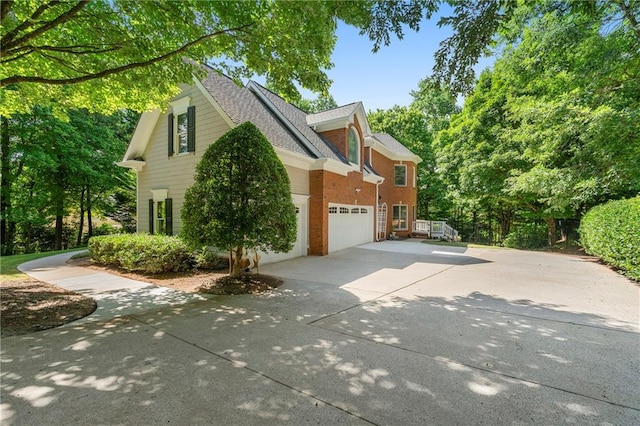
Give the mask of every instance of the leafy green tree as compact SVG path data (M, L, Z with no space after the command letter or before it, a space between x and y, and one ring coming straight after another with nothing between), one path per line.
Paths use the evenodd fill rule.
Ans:
M438 26L451 26L453 34L440 42L440 46L434 57L433 77L438 81L447 84L454 93L467 93L475 86L476 78L473 68L477 63L479 58L498 51L506 43L518 43L531 23L544 16L553 15L564 18L585 20L607 32L616 31L625 28L629 30L628 36L635 39L636 47L626 52L634 55L640 42L640 0L581 0L567 1L545 0L524 1L502 0L462 1L447 0L453 7L453 14L440 18Z
M552 11L530 20L520 39L505 48L492 71L483 73L473 92L467 99L462 113L453 118L451 128L439 134L437 147L440 168L461 199L468 201L476 200L482 211L498 213L504 236L509 217L517 213L526 221L544 219L548 226L550 243L555 243L555 219L577 217L591 206L605 201L634 195L640 190L640 121L638 117L640 109L640 58L638 47L640 43L633 25L610 26L588 14L569 14Z
M330 82L324 71L332 66L330 56L335 44L338 19L359 28L371 38L375 49L390 43L390 33L402 38L405 25L418 30L420 20L435 9L436 0L419 0L408 3L377 0L300 2L296 1L146 1L108 0L42 1L16 0L1 2L0 57L0 75L2 91L1 116L27 111L37 104L52 105L62 112L70 108L86 108L93 112L109 113L122 108L143 111L162 106L166 99L177 93L179 82L192 82L192 73L204 73L195 63L209 62L212 67L236 77L253 74L268 75L269 83L294 100L299 96L294 82L317 93L327 92Z
M183 227L181 232L185 239L195 245L212 246L232 252L236 260L230 276L239 276L241 272L240 262L244 249L258 249L263 251L286 252L292 249L296 239L296 213L291 197L290 183L286 170L267 139L252 123L246 122L223 135L206 150L196 169L195 182L186 192L182 214Z
M293 104L304 111L310 114L328 110L334 108L338 107L338 106L335 100L330 94L326 95L320 94L317 98L313 99L307 99L303 98L297 101L294 101Z
M9 118L3 117L2 134L2 199L1 220L3 254L13 253L16 239L21 240L25 252L33 249L37 230L55 221L55 232L52 247L42 248L60 248L71 239L64 225L64 220L79 213L78 239L82 239L83 218L86 212L91 233L91 211L96 202L118 186L122 175L127 172L113 164L121 158L132 130L131 121L122 119L126 112L119 113L109 117L89 114L84 110L68 110L68 121L61 121L53 115L50 108L36 106L30 114L17 114Z
M388 133L401 142L424 161L418 166L418 216L424 218L445 217L450 206L446 196L446 188L442 181L437 167L435 154L433 148L433 141L438 132L448 127L451 115L459 110L453 97L446 88L440 86L431 79L427 78L419 82L417 90L411 92L413 100L409 107L395 106L387 110L379 110L368 113L369 123L374 131Z

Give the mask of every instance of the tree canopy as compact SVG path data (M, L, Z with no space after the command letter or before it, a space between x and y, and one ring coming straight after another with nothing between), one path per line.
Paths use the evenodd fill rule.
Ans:
M640 188L640 49L640 40L631 24L614 25L610 27L586 14L567 14L551 11L532 20L516 42L506 45L493 70L483 73L460 114L453 117L450 128L439 135L436 146L440 168L447 182L458 191L461 199L495 215L502 211L503 237L514 214L546 220L550 230L550 242L555 242L554 219L578 217L589 208L604 201L636 195Z
M290 182L285 168L265 136L251 122L245 122L226 133L207 148L196 168L195 182L186 192L182 212L183 228L180 235L194 245L215 247L233 252L236 260L240 259L244 249L258 249L263 251L286 252L292 249L296 239L296 213L291 197ZM231 276L238 276L241 270L237 260Z
M337 21L341 20L359 28L371 38L375 49L390 42L390 34L395 34L401 39L406 26L417 30L424 14L434 10L436 1L388 2L380 0L299 2L295 1L170 1L82 0L62 2L52 0L41 2L17 0L1 2L0 71L2 94L1 115L27 111L35 105L52 105L60 111L72 108L86 108L93 112L108 113L124 107L139 111L157 107L177 92L179 83L191 83L193 73L203 72L193 65L204 62L232 76L267 75L269 84L282 94L294 100L299 96L295 83L316 92L325 93L331 83L324 71L332 66L330 56L335 45Z
M48 107L35 107L30 114L16 114L9 118L3 116L1 133L2 197L0 205L0 231L2 238L2 254L58 249L74 240L70 233L75 232L69 225L73 222L77 226L77 245L82 241L85 212L88 218L88 233L92 234L91 212L99 210L112 212L119 209L109 204L111 197L118 197L123 203L135 196L135 188L126 183L132 181L128 171L115 165L115 161L121 159L133 130L137 115L124 111L108 116L90 114L85 110L68 110L68 122L57 119ZM120 220L131 222L132 218L120 210ZM47 235L53 222L55 222L55 235Z
M425 78L418 83L418 89L411 92L413 100L409 106L395 106L388 110L370 111L368 115L369 122L373 131L388 133L401 142L422 159L418 169L418 216L427 219L433 219L444 214L447 203L445 199L446 189L437 171L436 157L434 151L433 142L438 132L448 127L451 115L459 111L454 98L446 88L438 84L430 78Z
M526 1L504 0L457 1L448 0L453 7L453 15L440 18L438 26L451 26L454 34L440 42L440 46L435 55L434 79L445 84L455 93L467 93L475 86L476 78L473 68L481 57L489 54L506 43L518 43L522 38L527 28L542 16L554 15L565 18L581 18L609 32L625 28L629 30L628 35L635 40L636 48L627 53L635 52L640 41L640 0L571 0L567 1L545 0Z

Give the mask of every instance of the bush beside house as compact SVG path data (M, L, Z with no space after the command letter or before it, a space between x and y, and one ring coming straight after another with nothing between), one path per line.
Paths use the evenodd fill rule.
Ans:
M579 230L582 245L586 252L600 258L605 262L623 271L628 277L640 282L640 196L630 199L613 201L594 207L583 217Z
M195 260L192 252L180 238L171 236L140 234L119 234L94 237L89 240L88 249L92 261L101 264L119 267L129 271L134 271L148 273L156 273L184 271L193 267Z

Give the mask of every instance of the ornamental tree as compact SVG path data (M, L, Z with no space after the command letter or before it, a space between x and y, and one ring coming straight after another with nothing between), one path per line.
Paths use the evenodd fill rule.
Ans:
M183 224L182 235L189 243L200 246L205 245L228 250L236 260L241 259L244 249L258 249L262 251L287 252L292 249L296 239L296 213L291 197L290 182L285 168L269 142L256 126L248 121L223 135L207 149L196 168L195 183L186 191L184 206L181 213ZM241 272L240 262L235 261L230 276L239 276Z

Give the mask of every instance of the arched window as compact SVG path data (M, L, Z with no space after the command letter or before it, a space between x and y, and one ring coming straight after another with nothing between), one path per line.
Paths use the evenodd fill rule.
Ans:
M358 133L354 127L351 127L349 131L348 144L348 158L349 162L358 165L360 164L360 142Z

